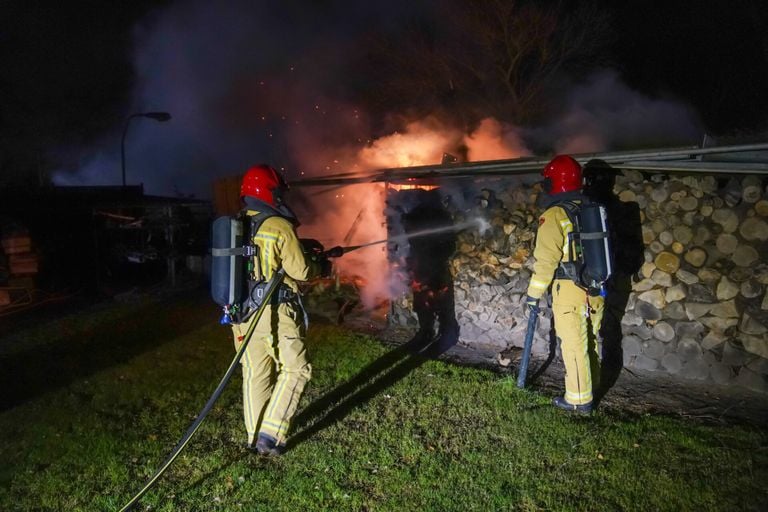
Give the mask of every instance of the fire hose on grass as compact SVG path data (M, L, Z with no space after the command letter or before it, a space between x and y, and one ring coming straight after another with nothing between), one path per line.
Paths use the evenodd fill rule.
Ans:
M238 363L239 363L252 336L259 319L262 315L272 296L282 282L285 276L285 269L280 269L275 274L264 292L263 300L254 314L254 318L244 336L241 345L217 387L205 405L171 453L141 489L119 512L125 512L131 509L141 498L159 479L175 460L196 432L222 393L232 376Z

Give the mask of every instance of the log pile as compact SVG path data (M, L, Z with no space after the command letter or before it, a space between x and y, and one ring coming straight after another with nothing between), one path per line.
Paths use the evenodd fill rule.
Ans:
M765 188L761 179L755 176L718 181L712 176L668 177L656 174L646 181L640 173L628 171L617 178L614 191L622 201L635 201L640 208L644 247L644 263L634 280L622 321L624 365L629 367L666 372L688 378L726 383L733 382L756 390L767 391L768 357L768 295L768 262L765 258L768 240L768 201L764 197Z
M491 227L484 233L473 230L462 232L457 253L452 262L455 279L456 311L460 326L460 340L467 344L476 343L495 346L502 350L511 346L521 347L524 339L528 313L524 304L528 285L532 272L534 242L540 209L535 206L540 193L539 186L516 183L500 188L481 190L475 209L454 214L461 220L478 215L490 220ZM534 353L546 353L549 349L549 333L551 325L551 312L545 307L540 317L533 347Z
M612 197L620 205L635 207L619 211L637 212L638 239L642 239L638 268L624 276L625 286L618 277L609 292L608 303L623 285L626 289L618 312L624 361L626 367L665 372L685 378L735 384L768 393L768 258L768 197L763 179L753 176L718 180L711 176L670 176L655 174L647 178L637 171L625 171L616 177ZM524 299L533 264L532 251L540 208L536 203L541 191L537 184L499 181L476 193L472 207L453 205L453 215L457 223L481 213L492 225L485 234L467 230L460 233L452 262L456 310L462 344L497 347L500 351L521 344L526 324ZM393 301L391 322L406 325L416 324L407 292ZM548 352L551 315L546 307L534 344L534 352ZM613 225L623 225L632 219L612 219Z

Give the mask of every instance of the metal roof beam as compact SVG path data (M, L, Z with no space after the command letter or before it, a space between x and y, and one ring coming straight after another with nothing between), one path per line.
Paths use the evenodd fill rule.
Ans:
M638 150L619 152L591 153L574 154L573 157L583 164L593 159L600 159L616 168L655 171L677 171L682 172L760 174L768 172L761 162L750 163L742 160L731 167L722 162L697 159L706 155L724 155L745 152L768 151L768 143L762 143L701 148L694 146L668 149ZM381 169L367 173L343 173L325 177L308 178L291 182L291 186L326 186L395 181L414 179L434 179L441 178L498 175L519 175L537 172L550 161L552 157L524 157L524 158L452 164L440 164L410 167ZM661 161L690 162L687 166L660 164ZM636 166L643 164L642 169Z

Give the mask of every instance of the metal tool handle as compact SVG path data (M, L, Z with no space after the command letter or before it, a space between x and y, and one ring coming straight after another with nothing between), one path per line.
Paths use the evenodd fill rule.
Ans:
M526 334L523 346L523 352L521 357L517 381L517 387L521 389L525 387L527 372L529 363L533 340L535 333L538 319L539 307L534 307L529 309L529 315Z

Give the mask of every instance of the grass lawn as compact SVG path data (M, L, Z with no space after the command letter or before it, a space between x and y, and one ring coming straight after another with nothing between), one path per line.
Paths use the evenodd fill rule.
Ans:
M373 338L328 325L314 325L309 340L315 375L302 401L289 452L280 459L263 459L243 451L239 372L184 453L142 501L137 510L302 510L457 510L768 510L768 431L749 427L699 424L675 418L601 411L590 417L572 417L549 407L549 396L516 389L513 377L412 356L381 344ZM233 355L228 329L217 324L218 312L203 296L158 306L122 306L122 315L96 312L29 329L28 336L35 349L21 360L19 341L0 346L2 371L15 370L18 391L33 387L18 404L0 411L0 510L117 510L137 491L174 446L214 388ZM66 361L64 343L89 362L59 370L51 355ZM35 379L46 378L51 389L45 390Z

